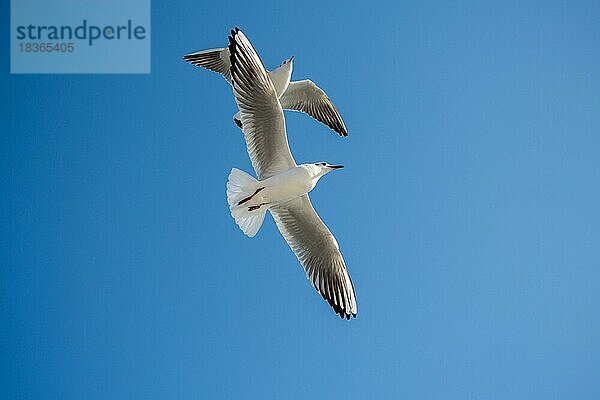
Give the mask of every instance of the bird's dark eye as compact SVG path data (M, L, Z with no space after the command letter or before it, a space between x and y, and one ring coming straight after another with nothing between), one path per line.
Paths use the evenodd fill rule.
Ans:
M322 162L321 165L324 166L327 164L324 162Z

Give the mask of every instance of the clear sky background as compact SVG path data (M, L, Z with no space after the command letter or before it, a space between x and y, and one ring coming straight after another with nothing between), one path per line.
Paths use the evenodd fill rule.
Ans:
M177 2L152 2L152 73L148 75L9 75L9 26L2 23L0 190L0 397L8 399L216 399L241 398L600 399L600 3L592 1L414 2ZM299 162L327 161L348 166L323 178L311 196L316 209L338 239L356 288L359 318L342 322L312 287L269 216L255 239L245 237L229 216L224 186L231 166L252 172L241 134L231 119L236 110L231 90L220 76L182 62L183 53L225 45L228 31L237 24L244 30L269 68L295 55L294 79L310 78L326 90L346 120L350 136L344 140L304 115L287 113L288 133L294 155ZM8 22L8 1L1 8Z

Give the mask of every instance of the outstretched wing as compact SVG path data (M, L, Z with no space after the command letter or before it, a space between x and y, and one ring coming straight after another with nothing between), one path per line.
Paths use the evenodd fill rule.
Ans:
M284 115L273 85L261 60L246 36L236 27L229 37L229 46L232 82L235 100L238 105L248 152L253 166L260 181L269 177L288 170L296 166L288 145Z
M280 98L282 108L306 113L318 121L326 125L342 136L347 136L348 132L341 116L325 92L310 80L303 80L301 81L291 82L286 90Z
M230 61L230 55L228 47L224 48L221 48L205 50L189 54L184 56L184 60L196 66L200 66L220 74L231 84Z
M305 270L307 277L316 289L340 317L350 319L351 315L356 317L357 307L353 285L335 238L317 214L310 201L308 194L280 205L269 208L279 229Z

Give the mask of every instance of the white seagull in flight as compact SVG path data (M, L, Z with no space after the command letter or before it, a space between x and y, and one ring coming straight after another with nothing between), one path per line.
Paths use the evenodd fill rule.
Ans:
M240 110L239 116L243 125L248 153L259 180L240 170L233 168L227 181L227 198L233 218L246 235L254 237L262 224L266 211L270 211L280 231L305 270L307 277L316 289L341 318L356 317L357 307L354 289L336 239L314 210L308 195L322 176L343 166L331 165L325 162L297 165L291 153L288 145L284 115L275 87L253 46L239 29L235 28L229 37L230 71L235 100Z
M345 137L349 134L341 116L325 92L310 80L290 81L293 67L293 56L283 62L279 67L272 71L266 71L272 82L283 109L303 112L329 127L340 135ZM230 69L230 52L228 47L195 52L184 56L185 60L190 63L219 73L230 83L232 83ZM235 123L242 129L239 113L234 116Z

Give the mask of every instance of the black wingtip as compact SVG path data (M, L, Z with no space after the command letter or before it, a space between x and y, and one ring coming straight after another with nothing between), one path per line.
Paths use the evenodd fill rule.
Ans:
M232 46L236 45L235 44L235 37L239 31L240 30L236 27L235 29L232 29L230 35L228 36L229 42L229 47L230 53L231 55Z
M233 79L234 74L236 66L235 55L236 51L236 47L235 36L239 30L237 27L235 29L231 30L231 34L232 35L228 36L229 43L228 47L229 51L230 65L230 71L232 78ZM234 82L232 79L232 83L235 83Z
M344 317L348 320L352 319L351 318L351 316L355 318L356 318L356 314L354 313L348 313L342 309L340 309L340 315L343 320L344 318Z
M333 300L329 299L322 293L320 293L323 299L331 306L333 310L342 320L345 319L350 320L352 315L355 319L357 315L356 313L348 313L340 306L336 304Z
M347 313L341 309L340 310L335 312L339 315L342 320L347 319L345 320L349 320L352 318L350 317L356 318L357 314L353 313Z
M343 123L339 121L335 121L333 126L330 126L339 136L346 137L348 136L348 132L347 129ZM341 117L342 116L338 117L341 118Z

